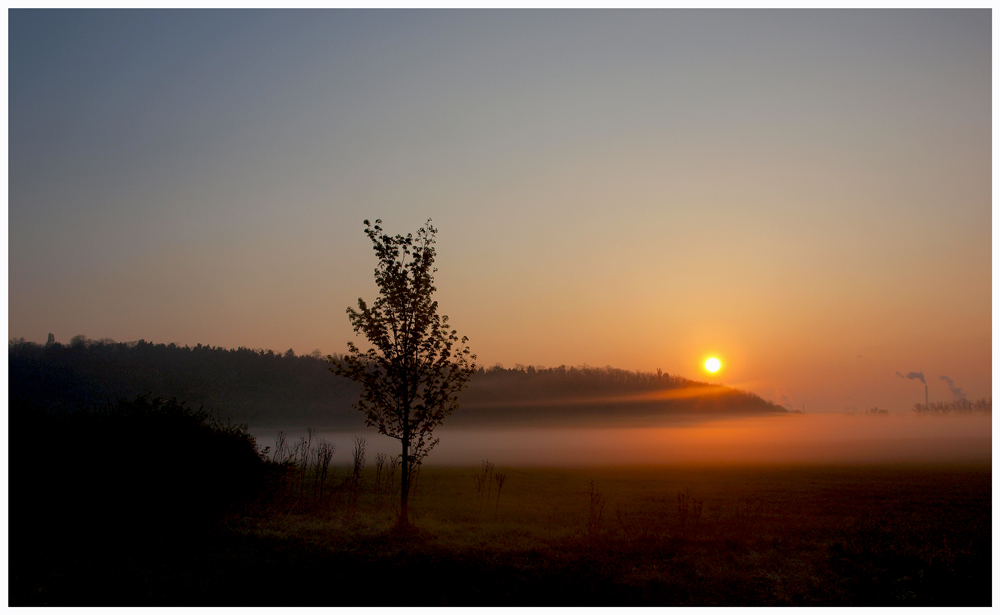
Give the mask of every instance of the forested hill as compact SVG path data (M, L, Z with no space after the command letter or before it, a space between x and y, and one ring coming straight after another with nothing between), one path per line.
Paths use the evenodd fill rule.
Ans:
M258 428L302 429L308 426L320 429L362 429L364 417L350 406L361 390L357 384L331 374L325 360L316 353L306 356L247 348L228 349L208 346L182 347L143 341L122 343L76 337L67 345L52 343L43 345L16 339L9 342L9 397L12 408L33 407L56 412L95 407L112 400L145 394L184 401L196 408L202 406L223 417ZM751 394L726 387L691 381L674 376L632 372L610 368L564 367L545 369L519 366L509 369L498 366L479 370L460 397L461 409L447 420L447 425L566 424L581 422L617 423L684 413L759 413L786 412L783 408Z

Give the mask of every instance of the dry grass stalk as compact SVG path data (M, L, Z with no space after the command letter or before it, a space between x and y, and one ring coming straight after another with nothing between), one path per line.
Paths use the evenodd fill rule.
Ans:
M279 431L276 436L276 440L271 459L274 462L282 464L288 461L290 453L286 438L286 434L282 431Z
M376 454L376 468L375 491L377 497L382 491L388 491L382 488L383 473L389 456L382 452Z
M356 481L360 481L361 477L361 472L365 466L367 447L367 440L363 437L354 437L354 447L352 451L353 472L353 476Z
M500 494L503 486L506 481L507 475L504 473L497 473L493 476L497 485L497 494L495 510L495 519L497 519Z
M307 429L308 438L301 436L299 442L293 450L296 465L299 469L300 479L300 490L305 494L306 486L306 479L307 473L310 463L311 456L312 440L314 431L311 427Z
M477 497L479 501L478 510L478 514L482 514L484 508L488 508L489 495L491 478L493 474L494 464L488 460L482 460L479 473L473 477L476 485L477 493Z
M323 489L327 476L330 464L336 449L336 445L329 443L324 439L319 442L317 449L316 473L319 492L320 497L322 497Z
M350 504L349 515L352 516L356 509L362 485L362 471L365 465L367 450L367 440L363 437L355 437L352 452L352 474L350 478Z
M399 467L401 460L399 455L396 455L389 458L389 465L387 481L389 491L392 491L394 488L394 483L395 475L396 471Z
M479 493L480 497L485 498L486 505L488 505L491 478L494 470L494 464L488 460L483 460L481 464L481 470L482 472Z

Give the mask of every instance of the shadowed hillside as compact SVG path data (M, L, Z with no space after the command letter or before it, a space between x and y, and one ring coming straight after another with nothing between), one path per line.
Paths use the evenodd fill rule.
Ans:
M719 385L693 381L669 374L636 372L613 368L573 367L541 368L517 366L508 370L499 365L488 369L480 369L461 398L462 410L448 424L497 423L512 422L542 424L563 424L567 422L608 423L629 422L670 414L750 414L786 412L784 408L766 401L754 394Z
M9 344L10 399L55 411L94 407L118 398L130 399L148 393L155 397L176 398L194 407L204 406L220 416L259 427L281 427L299 424L332 428L356 428L364 425L360 415L349 407L359 393L356 386L332 375L321 358L245 348L229 349L207 346L181 347L143 341L117 343L110 340L89 340L77 335L68 346L57 343L42 345L16 340Z
M360 390L357 384L331 374L319 353L303 356L258 349L155 344L144 340L124 343L76 336L68 345L12 340L9 345L10 400L53 411L95 407L118 398L130 399L143 394L177 399L213 410L217 415L260 428L314 428L337 430L361 429L364 425L362 415L351 407ZM749 393L663 374L642 373L610 368L570 367L546 368L497 366L477 371L461 398L461 409L447 421L449 425L554 424L632 421L682 413L714 414L786 412L783 408Z

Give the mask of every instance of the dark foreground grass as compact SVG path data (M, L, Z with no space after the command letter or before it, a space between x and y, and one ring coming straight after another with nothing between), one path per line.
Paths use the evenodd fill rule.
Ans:
M498 502L496 479L476 481L483 468L426 468L421 471L413 501L414 527L404 531L393 526L397 495L375 487L375 473L363 473L360 485L345 480L319 498L289 483L267 507L220 523L130 525L126 537L107 527L97 534L81 529L15 539L18 529L11 524L10 605L774 605L991 605L991 468L988 464L952 466L812 466L595 468L572 470L496 468L505 478ZM67 507L67 527L72 527L72 508Z

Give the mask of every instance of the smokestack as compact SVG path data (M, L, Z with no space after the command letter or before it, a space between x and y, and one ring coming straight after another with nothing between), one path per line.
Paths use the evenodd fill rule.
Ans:
M925 384L925 408L929 411L929 397L927 383L923 373L921 372L908 372L905 376L899 372L896 372L896 375L903 378L914 380L914 379L919 380Z
M926 385L926 380L922 372L910 372L905 376L899 372L895 374L901 378L913 379L917 379Z

